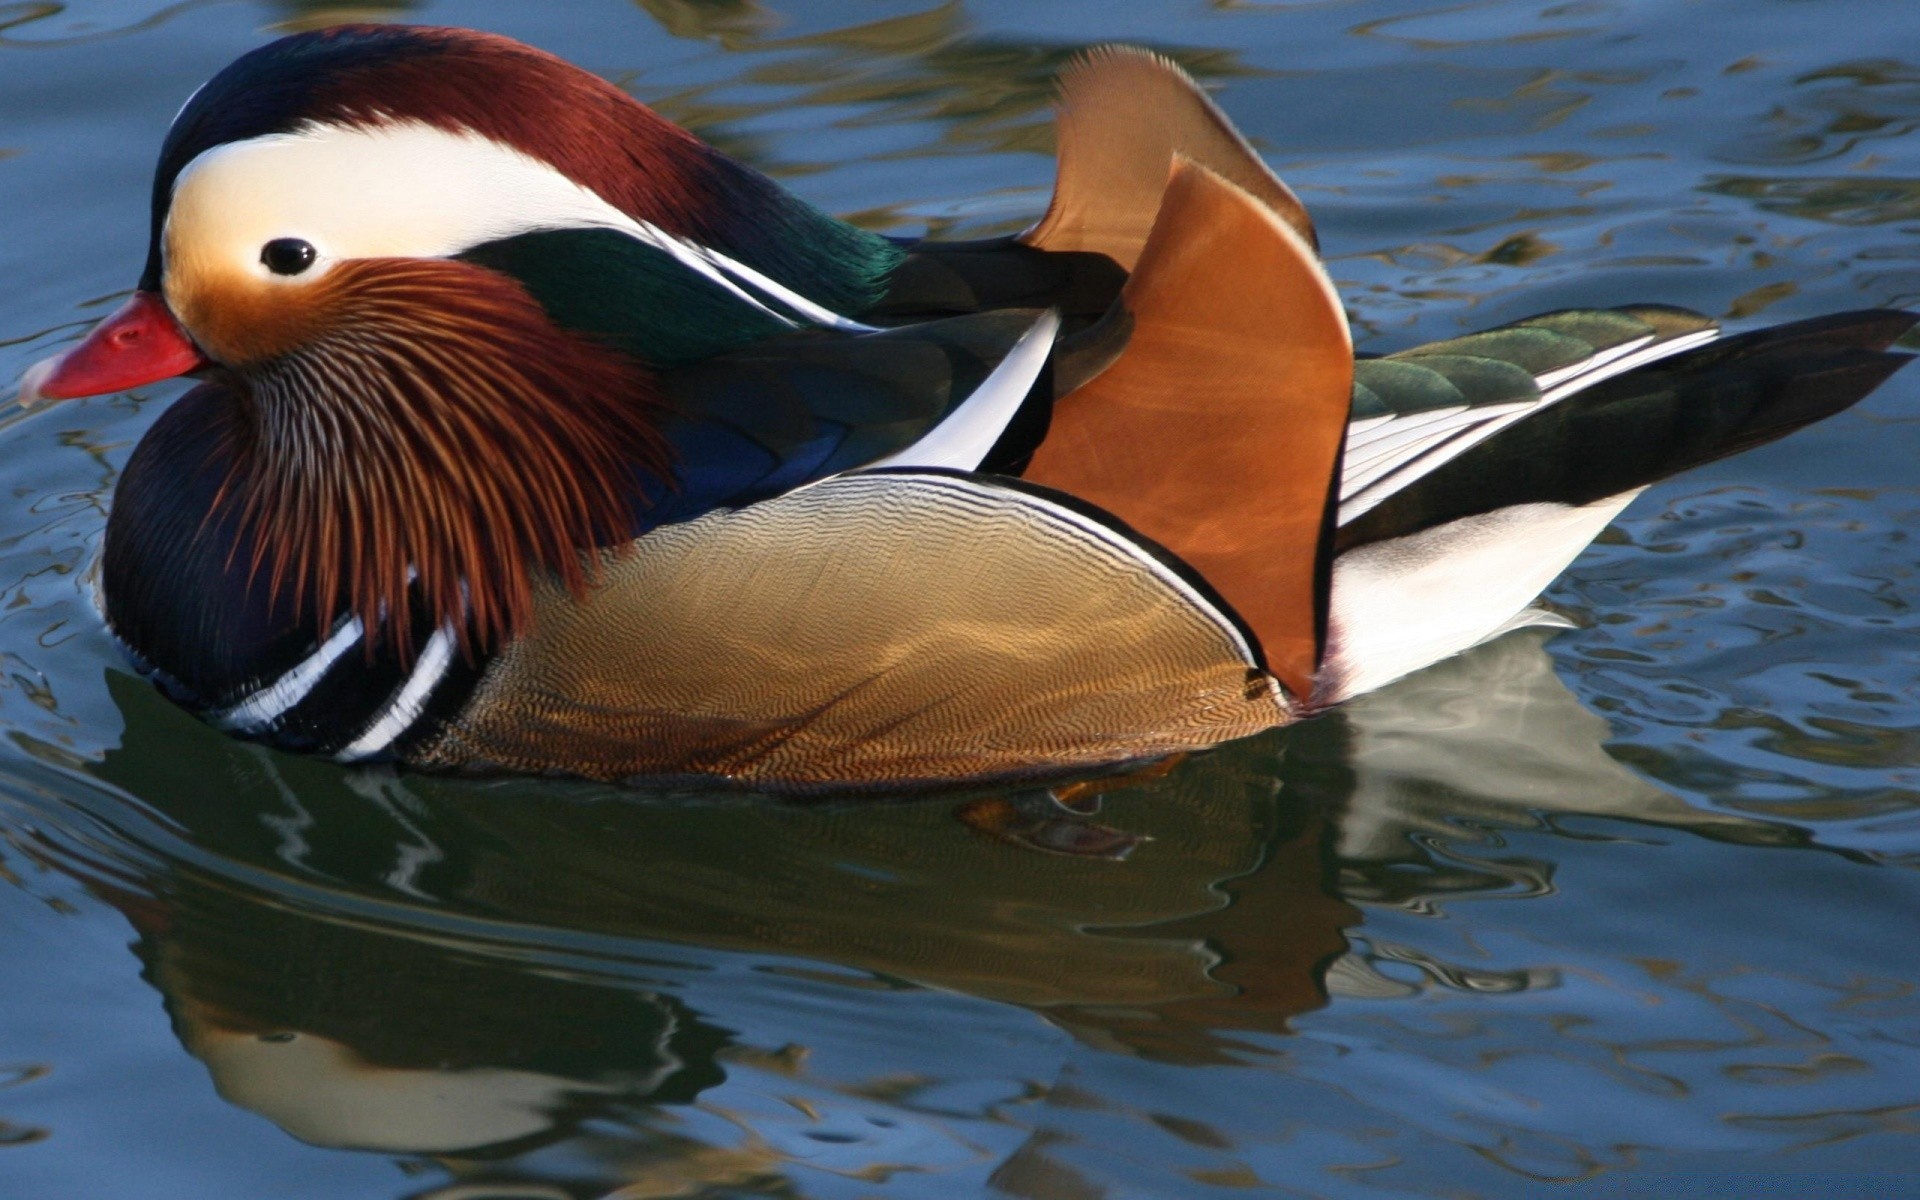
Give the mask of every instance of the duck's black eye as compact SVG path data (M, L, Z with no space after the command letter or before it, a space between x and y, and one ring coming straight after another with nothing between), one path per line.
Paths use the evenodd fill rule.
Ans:
M277 274L290 276L300 274L310 267L316 258L317 252L311 244L299 238L279 238L267 242L262 248L260 260L269 270Z

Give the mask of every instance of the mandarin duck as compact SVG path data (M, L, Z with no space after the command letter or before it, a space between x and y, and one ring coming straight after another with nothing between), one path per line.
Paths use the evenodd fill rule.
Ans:
M137 665L176 700L232 733L349 762L731 784L772 791L896 788L1056 775L1169 756L1290 723L1535 619L1534 598L1647 484L1842 410L1906 361L1887 349L1916 319L1898 311L1856 312L1721 339L1710 319L1660 304L1552 313L1449 341L1358 361L1306 209L1178 67L1140 50L1095 51L1062 77L1056 194L1040 221L1017 238L949 243L888 239L823 214L586 71L506 38L461 30L381 25L295 34L240 57L188 100L165 137L153 184L150 253L133 297L69 351L28 371L25 402L112 392L186 374L202 381L152 423L124 468L106 530L99 593L106 621Z

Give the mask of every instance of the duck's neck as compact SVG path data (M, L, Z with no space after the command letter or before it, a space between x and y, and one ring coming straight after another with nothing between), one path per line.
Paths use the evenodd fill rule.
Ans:
M836 313L857 319L884 300L890 275L905 260L906 252L892 241L832 217L796 197L765 176L702 145L704 164L694 176L707 195L675 215L682 226L668 231L709 246Z

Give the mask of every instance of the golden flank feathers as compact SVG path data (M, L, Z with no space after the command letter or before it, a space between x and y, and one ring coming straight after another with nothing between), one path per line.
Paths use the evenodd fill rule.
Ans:
M1019 238L1026 244L1048 251L1087 251L1103 253L1130 270L1135 266L1154 224L1173 159L1177 154L1201 165L1241 189L1289 225L1312 248L1318 240L1304 205L1271 171L1182 68L1161 56L1133 47L1111 46L1095 49L1061 73L1057 106L1057 179L1051 203L1042 220Z
M1208 746L1284 723L1289 713L1240 632L1178 574L1131 538L1042 494L959 475L874 473L838 477L744 509L658 529L604 565L603 584L580 602L551 586L541 594L535 628L496 659L467 710L414 759L421 765L563 772L611 780L705 774L750 787L786 790L898 787L1055 774Z
M1349 413L1353 367L1351 339L1339 299L1309 246L1253 197L1202 167L1179 159L1150 239L1121 298L1134 323L1130 343L1115 365L1057 404L1048 437L1036 453L1025 477L1104 507L1181 557L1209 581L1257 634L1274 673L1298 701L1309 700L1324 638L1329 506L1337 500L1338 463Z

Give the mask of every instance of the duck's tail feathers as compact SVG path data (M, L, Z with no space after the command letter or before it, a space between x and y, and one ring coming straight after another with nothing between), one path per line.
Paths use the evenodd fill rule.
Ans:
M1588 505L1771 441L1845 409L1867 396L1913 356L1889 348L1920 320L1920 315L1894 310L1866 310L1823 317L1730 337L1600 382L1522 419L1414 481L1340 529L1342 550L1520 504Z
M1349 524L1376 505L1467 450L1543 409L1602 381L1714 341L1720 330L1710 318L1677 307L1643 305L1601 310L1566 310L1534 316L1505 326L1357 363L1354 408L1343 467L1341 525Z
M1313 249L1318 241L1307 211L1292 191L1272 173L1225 116L1182 69L1162 56L1127 45L1092 49L1061 73L1057 106L1058 175L1051 204L1042 219L1018 239L1029 246L1050 251L1089 251L1104 254L1130 270L1138 261L1155 222L1174 156L1183 156L1239 188L1290 226Z
M1319 702L1334 703L1385 684L1493 636L1557 576L1642 489L1672 475L1761 444L1845 409L1865 397L1913 356L1888 349L1917 322L1914 313L1864 310L1732 337L1609 379L1542 409L1447 461L1340 528L1336 542L1331 627Z
M1338 297L1307 241L1257 198L1202 166L1177 157L1155 224L1112 318L1131 325L1124 349L1104 372L1056 402L1049 431L1025 476L1103 507L1180 557L1209 582L1254 635L1268 668L1298 703L1309 702L1324 643L1339 462L1352 393L1352 341Z

